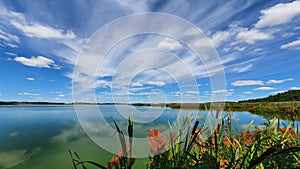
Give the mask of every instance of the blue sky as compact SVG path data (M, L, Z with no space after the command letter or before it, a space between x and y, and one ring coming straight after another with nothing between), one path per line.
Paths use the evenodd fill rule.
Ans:
M72 102L74 92L72 84L81 81L83 94L80 101L90 102L89 95L84 96L85 91L92 91L95 95L98 102L113 102L113 99L126 97L131 102L207 102L216 94L222 94L226 96L226 100L233 101L262 97L292 89L300 89L300 1L241 1L237 0L225 1L162 1L154 0L146 2L142 1L120 0L116 1L102 0L69 0L55 1L15 0L13 1L0 1L0 101L39 101ZM92 83L86 79L77 77L73 73L75 66L82 66L77 60L82 50L93 34L102 27L121 17L143 12L158 12L174 15L184 19L201 29L215 48L226 77L225 88L212 91L211 75L205 71L207 67L216 71L220 69L210 62L206 65L199 59L181 42L173 38L162 35L146 34L130 37L122 41L111 49L100 66L96 74L88 75ZM120 90L123 86L113 83L114 79L133 73L134 68L143 68L147 65L144 62L160 65L161 69L146 69L131 77L128 90ZM173 55L188 67L194 80L193 86L181 90L179 84L189 74L176 65ZM135 65L126 61L127 57L139 62ZM86 62L84 68L87 69L94 64ZM178 25L174 24L168 29L172 29ZM121 67L120 75L116 70ZM159 56L157 60L153 59L156 55ZM121 27L118 31L125 31ZM116 96L112 97L113 90ZM161 70L168 70L171 72L165 72ZM154 50L155 48L164 50Z

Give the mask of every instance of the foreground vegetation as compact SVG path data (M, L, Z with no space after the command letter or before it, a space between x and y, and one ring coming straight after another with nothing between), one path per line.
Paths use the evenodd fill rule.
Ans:
M150 145L150 154L148 164L144 167L150 169L173 168L225 168L231 169L236 168L250 169L253 168L300 168L300 140L297 132L297 128L290 125L283 127L278 126L275 120L267 121L264 128L256 128L251 130L253 121L248 124L244 131L239 133L231 128L231 114L226 114L218 121L217 125L210 130L211 126L202 118L193 119L192 117L185 117L180 123L176 122L171 128L168 136L163 136L159 130L151 129L148 130L149 134L148 140ZM70 152L72 159L74 169L82 168L86 169L88 165L92 165L102 169L130 169L134 166L135 158L131 150L135 147L131 139L126 142L123 132L119 129L118 125L114 121L114 124L118 133L121 145L120 152L118 157L114 157L105 165L99 164L95 162L81 160L77 153ZM133 137L133 124L129 117L128 128L128 133L129 139ZM218 120L219 113L216 114ZM187 134L182 134L187 130Z

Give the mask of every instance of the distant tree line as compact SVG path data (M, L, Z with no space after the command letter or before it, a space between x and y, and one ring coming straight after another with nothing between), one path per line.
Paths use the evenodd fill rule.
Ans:
M277 95L272 95L265 98L251 99L249 100L239 101L240 103L245 102L279 102L296 101L300 101L300 90L289 90L289 91L281 93L275 94Z
M61 103L53 102L55 103L49 102L23 102L11 101L5 102L7 101L0 101L0 105L63 105L66 103Z

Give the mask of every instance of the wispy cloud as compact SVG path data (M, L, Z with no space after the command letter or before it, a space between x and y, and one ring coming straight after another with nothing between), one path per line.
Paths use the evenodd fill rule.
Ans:
M260 80L239 80L231 83L233 84L231 85L236 86L244 86L259 85L264 85L264 82Z
M268 33L260 31L261 30L253 29L249 30L245 29L245 30L238 33L237 35L237 39L244 41L249 44L253 44L257 41L266 40L270 40L270 39L274 38L274 36Z
M200 94L199 91L187 91L184 93L189 94ZM176 92L176 95L178 95L180 94Z
M36 78L28 77L29 78L25 78L30 81L34 81L35 79Z
M59 69L61 68L57 65L55 63L52 59L47 58L43 56L39 56L35 57L33 56L30 58L20 57L16 57L14 60L23 64L27 66L33 67L44 68L51 68L51 67L55 69Z
M46 25L41 24L37 22L28 22L24 14L16 12L9 12L6 14L10 15L11 18L13 18L10 22L15 28L22 32L25 36L39 38L47 38L66 39L72 39L76 37L76 36L73 32L69 30L65 32L63 30L59 29Z
M151 85L159 86L163 86L167 84L166 83L161 81L149 81L147 82L146 83L146 84Z
M245 50L247 48L245 47L240 47L236 46L234 49L241 52Z
M31 93L26 92L22 93L18 93L18 95L25 96L40 96L40 94L36 93Z
M252 86L243 91L214 90L214 93L233 93L234 97L244 93L255 97L257 93L252 88L283 83L289 80L276 78L280 70L269 71L274 62L279 67L284 64L289 65L290 69L282 70L282 74L286 72L297 71L297 51L283 50L278 49L300 49L300 42L297 37L299 32L297 26L299 11L299 1L279 3L267 1L262 2L250 1L245 1L242 6L236 1L215 1L208 3L179 1L175 3L170 1L163 3L127 0L97 2L92 4L80 2L69 6L80 14L71 15L62 13L61 9L41 8L47 3L39 2L33 6L44 11L40 14L29 5L20 10L15 6L9 6L4 3L0 3L0 49L4 49L2 53L12 51L11 47L20 47L12 52L16 55L5 56L27 66L43 68L58 68L57 64L64 66L64 69L58 72L74 80L74 87L81 82L83 89L93 91L94 88L98 94L102 89L107 95L111 94L110 89L119 94L139 95L137 94L149 95L153 89L161 88L166 93L177 91L180 83L192 78L196 80L195 87L197 91L197 82L205 84L207 80L217 73L223 71L222 63L225 69L227 78L232 82L231 86ZM177 31L177 24L166 24L161 18L157 18L157 24L148 24L152 20L146 20L145 24L140 24L136 27L136 22L127 22L109 31L103 36L98 36L93 46L85 46L88 52L83 56L84 60L75 65L80 52L88 37L94 33L98 28L120 17L137 12L153 11L151 10L175 15L185 19L202 29L217 49L220 57L221 65L204 52L196 56L192 51L188 52L190 46L205 47L212 45L205 37L195 39L195 30L184 29ZM141 34L131 36L130 32L144 30L151 30L152 26L168 32L179 32L182 39L173 37L168 34L152 35L150 31L145 35ZM169 52L170 54L153 50L147 54L141 51L137 57L132 57L136 52L152 48ZM103 53L99 56L99 50L106 46L112 47L105 57ZM186 87L181 94L198 94L194 89ZM48 77L45 81L52 79L58 85L66 81L56 77ZM281 62L284 57L277 57L286 51L286 56L295 56ZM280 85L280 89L289 89L291 82ZM116 37L120 32L128 38L122 41ZM208 86L203 85L201 89L211 91ZM115 6L107 15L107 8L111 6ZM63 95L65 92L51 95L61 99L58 95ZM79 71L72 74L73 66ZM293 74L294 79L293 84L299 82ZM32 73L24 76L32 79ZM247 17L241 17L242 13L247 13ZM269 62L260 69L263 62ZM114 79L119 79L115 84L112 84ZM265 74L259 74L261 69ZM13 63L5 60L9 64L14 65ZM52 71L52 69L45 69L45 71ZM84 8L88 13L82 12ZM35 83L42 81L38 79ZM121 64L123 69L119 69ZM54 88L50 91L58 90Z
M18 55L14 53L10 52L5 52L6 55L13 56L17 57Z
M294 90L300 90L300 87L292 87L289 89Z
M138 82L133 82L131 85L131 86L136 87L142 87L144 85L142 83Z
M260 15L260 20L257 22L255 26L258 28L260 28L278 25L287 23L291 21L296 17L300 15L300 1L293 1L295 2L287 3L281 3L271 7L271 8L266 9L261 11L262 15L261 17Z
M25 45L30 42L29 48L45 55L48 54L59 57L68 64L72 64L72 65L76 63L77 56L79 53L86 40L85 38L80 38L70 29L66 30L61 28L57 25L51 25L45 20L37 20L33 17L29 17L23 13L13 11L9 8L1 4L0 5L1 10L0 13L0 24L4 25L5 31L13 32L11 31L15 29L20 32L18 33L25 37L26 41ZM9 44L12 47L18 47L18 44L22 36L18 37L14 35L10 34L10 39L14 39L15 43L9 43L3 40L3 43ZM9 28L10 30L6 29ZM1 47L1 41L0 44Z
M2 43L2 45L11 47L13 48L17 48L18 46L16 45L20 42L20 38L17 36L13 35L9 33L4 32L0 27L0 41L1 39L0 46Z
M173 50L177 50L182 48L182 46L179 41L171 39L172 38L165 38L165 39L161 41L158 45L159 48L162 48L167 49L172 51Z
M281 90L279 91L271 92L271 95L276 95L277 94L286 92L286 90Z
M293 41L286 44L281 45L280 48L283 49L291 48L300 49L300 39Z
M295 32L288 32L286 33L285 33L281 36L287 38L297 35Z
M287 78L289 79L275 80L269 80L265 83L268 84L279 84L283 83L287 81L291 81L294 79L290 78Z
M238 73L241 73L251 70L251 69L253 65L251 64L249 64L245 66L242 65L238 67L235 67L231 70Z
M221 89L219 90L213 90L212 93L213 95L218 94L225 94L225 96L231 96L234 92L234 90L232 89L229 90L225 89Z
M218 31L220 32L216 32L212 37L211 40L213 44L217 47L224 42L230 38L230 33L227 31Z
M274 90L276 88L268 87L261 87L253 89L254 90L262 91L269 90Z

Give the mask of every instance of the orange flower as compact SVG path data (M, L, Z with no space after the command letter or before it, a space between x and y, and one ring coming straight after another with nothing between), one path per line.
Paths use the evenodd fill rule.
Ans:
M153 134L155 135L153 136L157 136L160 135L160 131L158 130L154 130Z
M223 141L228 147L230 144L230 139L227 137L223 137Z
M113 156L110 162L108 162L108 169L112 169L113 165L115 168L115 169L119 169L118 160L118 158Z
M148 140L150 144L150 151L156 155L161 153L165 151L166 149L167 143L168 143L166 138L161 134L159 130L155 130L149 129L148 130L150 137L147 137Z
M111 160L111 163L117 163L118 159L117 158L113 156Z
M232 144L233 147L236 147L237 146L236 141L228 137L223 137L223 141L226 146L230 146Z

